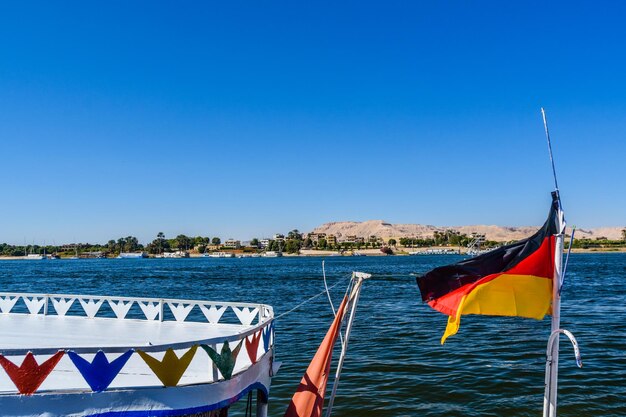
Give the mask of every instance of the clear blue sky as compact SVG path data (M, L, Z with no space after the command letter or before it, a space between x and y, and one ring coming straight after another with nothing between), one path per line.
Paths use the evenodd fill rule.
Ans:
M237 2L17 2L0 4L0 162L2 169L0 221L0 243L102 241L131 234L146 243L162 230L169 237L179 233L241 238L261 237L295 228L306 231L326 221L384 219L393 223L539 225L547 213L552 181L539 107L547 108L566 215L580 227L626 225L626 56L624 52L626 6L619 2L433 2Z

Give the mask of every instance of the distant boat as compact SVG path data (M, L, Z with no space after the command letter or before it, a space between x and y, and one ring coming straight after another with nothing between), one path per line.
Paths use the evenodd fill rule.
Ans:
M43 255L41 254L36 254L33 252L33 248L31 245L31 253L25 255L22 259L29 260L46 260L48 259L45 252L45 245L44 247L44 251Z
M165 258L189 258L190 256L188 252L184 251L176 251L174 252L167 252L163 253L160 257Z
M415 251L409 252L409 255L456 255L460 254L458 249L427 249L426 250L420 251Z
M227 252L212 252L214 253L204 254L203 255L204 257L217 258L233 258L235 255L233 253Z
M240 254L235 257L239 258L256 258L261 256L260 254L256 253L243 253L245 254Z
M121 252L117 258L118 259L136 259L147 258L148 256L146 252L135 252L129 253Z
M281 257L283 256L282 252L278 251L266 251L263 256L266 257Z
M472 257L484 254L492 251L493 250L497 249L500 247L495 247L494 248L478 249L480 250L475 249L473 250L469 250L465 253L469 256L473 256Z

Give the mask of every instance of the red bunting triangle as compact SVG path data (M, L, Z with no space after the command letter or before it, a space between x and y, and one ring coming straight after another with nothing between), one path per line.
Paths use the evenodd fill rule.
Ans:
M247 337L245 340L245 346L252 364L255 364L257 360L257 355L259 343L262 331L260 331L256 334L253 334L251 342Z
M38 389L55 367L64 354L64 351L59 351L39 366L33 354L29 351L19 367L2 355L0 355L0 364L4 369L17 388L20 394L31 395Z

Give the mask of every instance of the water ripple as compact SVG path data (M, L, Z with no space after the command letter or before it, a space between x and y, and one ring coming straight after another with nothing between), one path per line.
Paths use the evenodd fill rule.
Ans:
M457 257L423 256L419 257L393 257L327 258L327 270L330 281L344 278L354 269L376 274L364 287L350 344L350 349L335 404L333 416L536 416L541 414L546 343L549 332L549 320L538 321L515 318L464 317L459 335L449 338L444 347L439 343L447 318L422 304L411 272L424 272L438 265L454 261ZM289 258L269 259L104 260L25 262L0 262L3 291L96 294L258 302L273 304L277 315L288 310L301 301L323 290L320 259ZM564 338L561 346L559 416L626 415L626 298L626 254L586 254L572 256L563 297L562 325L578 337L586 367L576 369L571 348ZM332 319L327 300L322 297L277 321L277 357L284 363L272 386L270 416L282 416L289 400ZM337 303L343 294L343 289L337 288L333 295Z

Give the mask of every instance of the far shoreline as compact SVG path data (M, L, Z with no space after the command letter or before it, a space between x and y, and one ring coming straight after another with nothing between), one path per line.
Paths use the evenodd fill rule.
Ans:
M382 252L378 249L370 249L351 251L346 251L342 253L335 251L313 250L308 249L302 250L298 253L289 254L284 252L282 257L353 257L366 256L370 257L401 256L447 256L442 254L416 255L410 255L410 252L416 252L425 251L429 249L441 249L441 247L435 247L431 248L404 248L401 250L396 249L392 255L388 255ZM626 246L619 248L590 248L586 249L578 248L573 248L570 253L579 254L601 254L626 253ZM0 261L5 261L9 260L13 261L28 260L25 256L0 256ZM201 253L190 253L188 258L203 258ZM70 260L70 257L62 257L58 259L53 260ZM100 259L116 259L115 258L102 258ZM564 253L569 252L565 248ZM468 255L462 252L460 255ZM147 259L155 259L157 258L151 257ZM89 258L80 258L83 259L91 259Z

